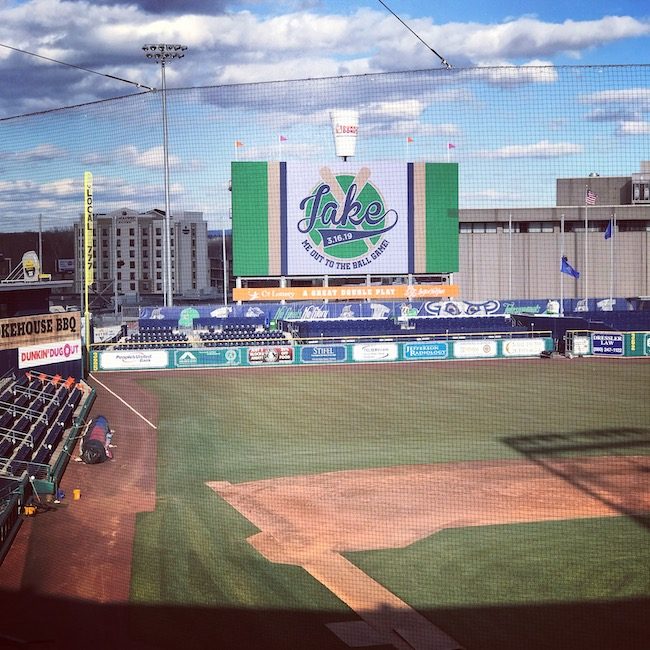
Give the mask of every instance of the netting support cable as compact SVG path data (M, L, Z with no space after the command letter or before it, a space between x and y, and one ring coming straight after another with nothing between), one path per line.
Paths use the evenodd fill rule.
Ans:
M418 34L397 14L389 7L386 4L383 0L378 0L379 3L388 11L407 29L437 57L439 58L443 66L444 66L448 69L452 68L451 64L435 50Z
M48 61L61 65L73 68L115 80L133 85L137 87L152 91L156 90L156 89L140 83L109 74L100 72L77 65L68 63L21 49L1 43L0 42L0 47L12 50L16 52L32 56Z

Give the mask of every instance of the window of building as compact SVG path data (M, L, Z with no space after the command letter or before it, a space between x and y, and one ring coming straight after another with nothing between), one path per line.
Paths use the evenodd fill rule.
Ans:
M155 229L155 235L158 236L156 237L161 236L162 232L161 227L160 229L159 227Z
M149 242L148 238L143 238L142 241L142 247L144 248L148 248L149 244L147 243Z
M461 222L459 233L472 233L476 234L495 233L497 232L497 224L494 222Z
M553 222L546 222L532 221L527 224L528 228L528 232L533 233L544 233L553 232Z
M161 253L160 249L159 249L155 251L156 257L159 258L161 257Z
M129 239L129 245L132 249L135 245L135 240L133 239Z
M157 272L156 275L156 279L160 280L162 278L162 274L161 272Z
M130 269L135 269L136 267L135 262L131 261L129 264Z
M162 245L162 240L161 238L157 238L155 243L156 247L161 247Z
M129 286L130 286L130 290L135 291L136 287L136 286L135 282L131 282Z
M129 231L129 236L134 236L135 234L135 230L134 228L130 228Z
M650 230L650 222L645 220L622 220L617 222L619 232L641 232Z
M156 283L156 291L160 291L162 290L162 286L161 283Z
M121 236L121 228L116 228L116 236Z
M636 202L650 202L650 183L644 182L633 182L633 200L636 204Z
M135 258L135 252L134 250L130 250L129 252L129 256L131 259Z

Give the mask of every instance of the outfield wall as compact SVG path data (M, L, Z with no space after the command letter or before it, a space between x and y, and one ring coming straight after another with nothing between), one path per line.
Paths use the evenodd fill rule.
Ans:
M567 342L566 353L575 356L595 356L615 358L630 357L650 357L650 332L627 332L623 333L607 331L600 332L579 330L567 332Z
M251 346L211 348L136 350L98 350L91 353L91 371L155 370L237 367L364 363L381 362L408 362L471 359L495 359L537 357L543 352L553 350L553 338L544 336L533 338L489 338L434 341L336 343L305 345Z

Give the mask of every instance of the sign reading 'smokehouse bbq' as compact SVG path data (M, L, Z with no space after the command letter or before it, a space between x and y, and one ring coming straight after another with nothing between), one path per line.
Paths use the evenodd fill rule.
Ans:
M458 168L456 163L383 163L322 165L276 162L232 162L233 243L234 273L240 277L265 276L398 274L419 273L448 273L458 271Z
M26 345L81 338L80 312L69 312L62 314L48 314L4 319L0 319L0 349L11 349Z

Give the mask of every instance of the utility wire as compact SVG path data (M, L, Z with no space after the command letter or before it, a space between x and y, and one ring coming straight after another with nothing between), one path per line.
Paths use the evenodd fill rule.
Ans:
M437 57L438 57L443 65L448 69L452 68L451 64L445 59L422 39L410 26L406 24L404 20L391 9L382 0L377 1L387 10L405 27L419 40Z
M143 88L150 91L154 91L156 89L145 85L116 76L96 71L76 65L61 61L38 54L0 43L0 47L1 47L32 56L55 63L80 70L91 73L111 79L134 85L139 88Z

